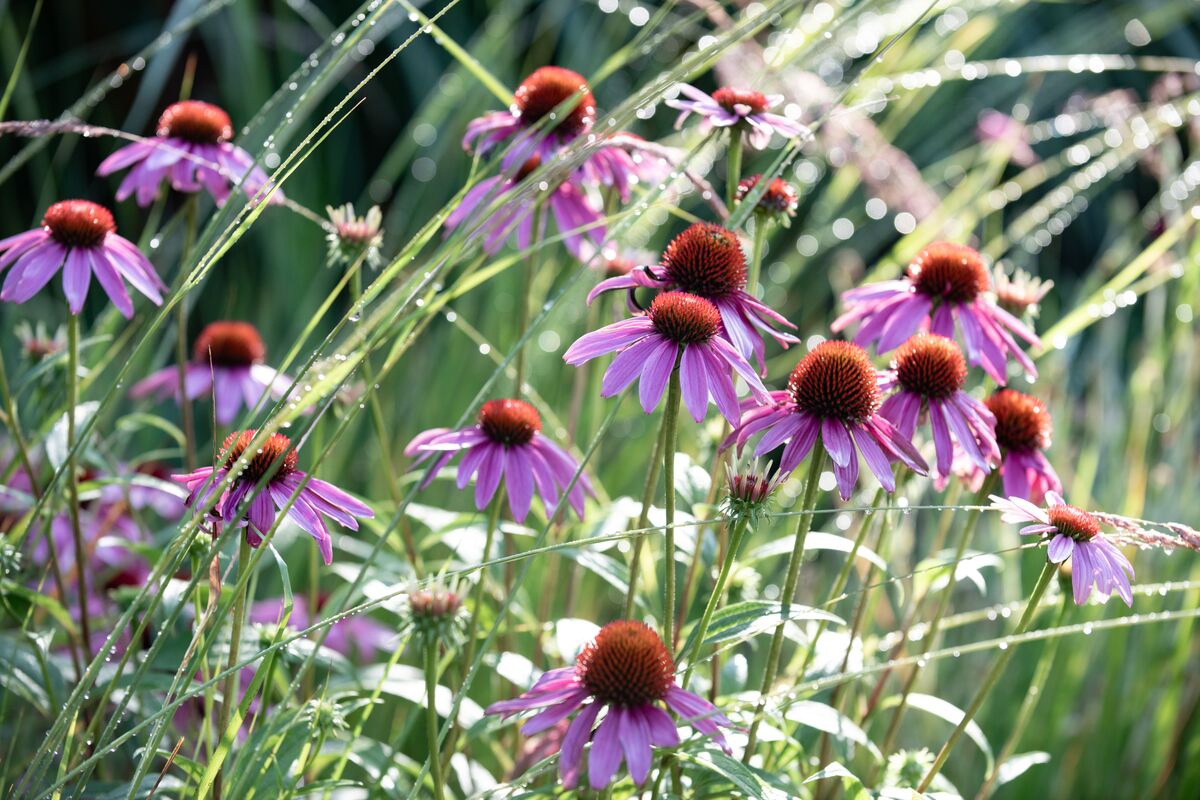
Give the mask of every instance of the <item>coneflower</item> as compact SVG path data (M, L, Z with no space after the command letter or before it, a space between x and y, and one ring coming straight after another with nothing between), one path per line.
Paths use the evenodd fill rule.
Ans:
M1042 401L1035 397L1010 389L1001 389L984 402L995 418L996 439L1002 454L1000 469L1004 494L1009 497L1017 497L1040 503L1047 492L1062 493L1062 483L1043 451L1051 446L1052 423L1050 415ZM980 480L977 474L972 480Z
M896 485L891 463L899 461L920 474L926 474L928 467L910 440L879 413L882 397L879 386L880 377L864 350L855 344L841 341L826 341L818 345L800 361L792 372L786 390L770 393L770 404L746 412L725 445L736 442L740 451L749 438L759 433L763 434L754 451L755 456L761 456L782 445L786 445L780 458L780 471L791 472L805 459L819 439L824 450L830 456L842 499L849 499L858 480L860 452L871 471L887 491L895 491Z
M934 334L916 334L898 348L880 386L883 391L897 389L883 403L879 414L892 422L905 439L912 440L919 420L927 419L932 431L936 457L936 475L943 479L952 472L955 441L978 469L986 473L1001 459L995 436L995 418L987 406L963 391L967 370L961 350L953 340Z
M1002 512L1002 520L1011 523L1029 523L1020 530L1022 535L1043 535L1047 544L1047 557L1052 563L1060 564L1070 559L1074 600L1077 605L1084 604L1095 588L1106 598L1115 592L1129 606L1133 605L1130 579L1134 577L1133 567L1123 553L1105 537L1097 518L1082 509L1066 504L1061 495L1050 490L1046 494L1047 508L1043 509L1023 498L991 496L994 508Z
M632 292L638 288L676 289L704 298L712 303L720 313L722 333L745 358L755 357L765 375L765 346L761 335L765 332L785 348L798 340L793 336L775 329L775 324L795 328L793 324L745 290L747 282L747 265L741 245L733 232L712 223L695 223L669 243L657 266L642 266L624 275L603 280L588 295L589 304L604 291L623 289Z
M541 417L533 406L519 399L495 399L482 404L476 424L459 430L443 428L430 429L416 436L406 447L405 454L416 459L416 464L433 459L421 484L421 488L428 486L439 471L459 452L465 453L457 471L457 487L462 490L476 476L475 501L478 510L486 508L504 480L510 510L516 522L523 522L528 513L535 492L541 499L549 515L558 504L561 493L569 486L578 468L576 460L541 432ZM582 520L586 493L593 493L587 477L581 474L568 496L569 503Z
M243 406L252 410L266 394L277 399L285 396L292 379L264 363L266 349L258 330L249 323L237 321L212 322L203 329L194 342L192 359L184 367L186 397L190 400L211 394L214 398L216 420L221 426L232 423ZM153 373L130 389L130 397L139 398L153 394L163 398L172 396L179 402L179 366L171 366Z
M621 321L584 335L569 348L562 358L574 367L609 352L619 352L602 379L601 396L615 396L640 377L639 397L643 410L648 414L658 405L678 360L680 386L684 403L697 423L704 420L710 396L720 411L731 423L736 421L740 412L732 375L736 371L761 401L768 399L766 389L749 364L730 343L719 336L721 317L715 305L701 297L677 290L657 295L646 314Z
M742 132L753 149L763 149L770 143L771 135L777 133L785 138L792 138L807 132L807 127L796 121L769 111L783 101L783 95L767 95L753 90L729 87L718 88L711 96L688 84L680 84L680 93L690 99L669 99L666 104L681 111L674 127L678 129L693 112L701 118L700 129L704 133L716 128L731 128Z
M624 759L634 783L641 785L647 780L653 758L653 747L674 747L680 742L674 721L660 704L679 714L682 722L713 738L726 752L730 751L719 728L733 725L713 704L677 686L673 660L661 637L641 621L623 620L606 624L578 656L575 666L545 671L530 690L516 699L491 704L485 712L506 717L528 710L540 711L521 728L527 737L547 730L578 710L561 744L559 767L564 787L571 790L578 785L584 746L593 741L588 764L588 783L596 791L608 786ZM601 712L606 712L598 727L594 725Z
M255 438L258 431L252 429L231 433L224 441L216 465L171 477L189 491L187 505L204 504L220 488L223 492L213 510L226 526L245 526L245 537L250 546L257 547L275 522L278 512L292 503L285 516L317 540L325 565L332 564L332 538L323 518L327 517L352 530L358 530L357 518L371 518L375 515L368 506L331 484L309 476L298 469L298 454L287 436L277 433L270 435L257 451L247 454L247 448ZM258 483L266 477L266 483L246 509L240 509L246 499L256 492ZM231 471L236 477L229 488L220 487Z
M132 242L118 235L112 213L104 206L85 200L66 200L52 204L45 213L41 227L0 240L0 271L9 270L0 291L0 300L22 304L38 293L61 268L63 275L63 287L71 314L76 315L82 310L92 275L125 318L132 318L133 306L123 282L127 280L156 305L162 305L162 293L167 287L159 278L150 262Z
M1000 385L1007 383L1007 358L1015 359L1031 378L1037 375L1033 361L1017 346L1013 333L1036 347L1041 341L1031 328L998 305L990 294L990 275L981 255L973 248L949 242L936 242L923 249L910 264L904 278L872 284L849 290L841 296L847 311L832 324L833 331L841 331L854 325L860 326L854 340L861 345L874 344L879 353L889 352L919 331L928 331L951 339L960 328L970 364L980 366Z
M469 123L463 139L463 149L483 155L510 139L516 139L517 143L505 158L504 166L509 169L535 155L548 160L559 148L591 130L597 116L595 100L583 76L571 70L555 66L544 66L537 69L524 79L516 89L512 106L507 111L487 113ZM558 117L549 121L544 118L556 112Z
M248 152L232 143L233 129L229 115L218 106L200 101L188 100L172 104L160 116L155 137L130 144L116 151L101 163L96 173L102 177L132 166L117 190L116 198L119 202L134 194L139 206L148 206L154 199L162 182L167 181L176 192L193 193L206 189L219 204L225 203L233 185L239 182L243 191L252 197L269 184L269 178ZM272 194L269 203L282 203L285 197L278 189Z

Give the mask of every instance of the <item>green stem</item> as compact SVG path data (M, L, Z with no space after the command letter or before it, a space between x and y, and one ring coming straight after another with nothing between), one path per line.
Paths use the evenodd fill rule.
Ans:
M764 214L755 214L754 221L753 242L747 282L747 291L754 295L759 296L758 284L760 279L763 253L765 246L767 223Z
M177 386L185 444L185 462L189 472L196 468L196 438L192 403L187 394L187 374L189 359L187 347L187 305L185 297L176 307L176 354ZM197 198L193 195L184 204L185 223L180 260L181 273L186 268L194 245L197 223Z
M748 763L754 752L758 731L769 695L777 673L783 642L785 626L795 594L807 536L812 527L813 515L821 472L826 454L819 436L809 456L809 467L790 560L781 599L780 621L774 632L753 720L749 732L743 762Z
M237 665L241 637L245 619L247 595L249 581L243 581L243 576L249 564L251 549L248 539L240 530L234 529L234 535L239 536L238 566L235 580L242 585L234 600L233 613L228 655L225 670L234 670L226 677L222 692L222 698L218 714L218 740L223 739L231 714L231 710L237 703L239 672L233 669ZM213 783L212 800L220 800L224 769L223 764Z
M917 789L918 793L924 794L941 769L954 747L985 701L988 695L997 682L1016 649L1010 646L1004 648L995 660L961 719L939 752L933 764ZM1021 618L1011 635L1018 636L1026 632L1035 616L1042 597L1057 569L1055 564L1047 560L1040 574Z
M666 433L665 417L648 463L646 482L641 501L641 508L635 529L640 532L633 538L629 570L629 580L623 617L627 619L632 618L635 604L636 592L640 569L641 552L645 536L643 532L648 525L650 508L657 485L659 470L663 462L662 457Z
M687 656L688 665L681 682L681 687L686 689L698 658L712 617L723 598L724 592L731 570L741 546L748 526L748 517L743 516L738 518L734 523L730 538L730 543L722 562L715 587L707 602L705 609L696 629L691 650Z
M922 640L921 654L929 652L933 647L940 629L941 622L949 608L950 601L956 584L955 578L958 566L961 562L983 512L975 511L968 519L962 530L950 568L946 586L942 589L934 615ZM886 733L882 750L885 754L890 753L898 732L901 720L905 712L908 699L922 670L921 661L913 665L902 689L899 702L893 715ZM992 473L984 482L976 496L975 505L983 505L992 489L996 479L996 473Z
M1032 679L1009 736L996 758L994 765L977 794L975 800L986 800L991 794L995 782L998 776L998 769L1011 757L1031 720L1048 678L1062 638L1055 637L1047 640L1035 669ZM1063 592L1058 615L1052 626L1057 628L1063 624L1070 610L1072 599L1070 592Z
M519 398L523 396L527 368L526 363L526 349L524 339L527 333L531 308L531 297L542 250L540 246L535 246L530 254L523 271L523 280L518 318L518 342L515 363L515 382L514 397ZM539 233L542 227L543 217L543 206L539 201L533 212L532 228L535 235L535 241L540 241Z
M674 652L675 643L676 565L675 558L676 552L674 522L675 510L675 481L674 458L677 442L678 419L681 397L679 366L683 351L681 346L669 379L667 405L665 409L663 463L665 490L665 541L664 546L665 566L664 625L664 640L670 652Z
M91 659L91 645L87 580L89 560L85 553L79 515L77 458L75 453L77 436L75 414L78 402L79 336L79 322L77 315L68 312L67 434L67 487L69 511L75 554L74 560L79 598L82 661Z
M731 131L731 136L727 154L727 184L726 189L728 210L732 213L737 201L737 191L740 180L743 146L742 139L743 135L740 129L736 127Z
M438 664L436 639L429 637L425 647L424 665L427 703L426 718L426 731L430 774L433 785L435 800L442 800L444 793L439 742L439 728L436 707L436 695Z

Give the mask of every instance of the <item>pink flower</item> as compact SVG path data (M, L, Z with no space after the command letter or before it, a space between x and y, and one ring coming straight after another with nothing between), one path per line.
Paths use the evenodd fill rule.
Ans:
M192 361L185 366L185 393L189 400L213 394L218 425L227 425L233 422L242 407L253 409L266 393L275 398L284 397L292 381L289 377L264 364L265 346L256 328L245 322L222 321L208 324L195 339ZM134 385L130 391L130 397L139 398L154 394L161 398L172 396L179 402L179 379L177 366L171 366L156 372Z
M567 179L556 186L545 196L532 196L514 199L504 198L490 218L482 223L481 229L487 236L483 246L485 252L495 253L514 232L517 245L522 250L529 248L535 238L540 239L545 231L533 231L536 206L544 201L564 239L564 246L580 260L588 259L603 242L605 235L604 216L592 206L580 183L574 179ZM495 176L482 180L468 191L458 206L445 220L447 233L470 218L480 207L488 208L513 190L526 177L540 166L541 158L535 154L527 160L513 176Z
M885 373L880 388L885 391L895 387L898 391L887 398L880 409L880 415L892 422L903 437L913 439L919 419L926 418L931 426L936 456L936 477L943 479L952 473L955 441L978 468L986 473L1000 460L1000 452L995 439L995 418L985 405L963 391L967 370L961 351L953 340L934 334L921 333L912 337L897 350L891 364L892 369Z
M606 353L620 351L602 379L601 396L611 397L621 392L640 376L639 397L644 411L649 414L659 402L677 362L684 404L697 422L703 422L710 396L722 414L732 423L739 417L739 406L732 376L734 371L741 375L757 398L765 402L768 396L764 386L749 364L728 342L719 336L721 318L716 306L703 298L683 292L673 291L657 295L646 314L621 321L582 336L564 353L564 360L575 367Z
M635 134L623 132L607 137L605 146L597 150L590 156L581 169L584 179L599 185L610 186L616 189L622 203L630 200L632 186L638 184L654 185L667 180L670 176L673 164L678 160L678 154L668 148L648 142Z
M61 268L63 272L63 287L71 313L78 315L82 309L93 273L112 302L127 319L132 317L133 307L122 277L158 306L162 303L162 293L167 287L158 277L152 265L133 243L115 233L116 228L112 213L102 205L83 200L68 200L55 203L45 213L42 227L0 240L0 272L12 265L0 291L0 300L22 304L37 294Z
M603 280L587 295L589 304L602 292L619 289L634 290L640 287L657 289L674 288L709 300L720 312L722 333L746 359L755 357L765 376L765 347L761 333L766 332L785 348L798 340L792 335L779 332L772 325L796 327L745 290L747 272L744 254L735 234L719 225L696 222L669 243L658 267L643 266L623 275Z
M660 637L644 623L622 619L604 626L578 657L575 666L551 670L543 674L529 691L515 699L492 704L485 712L506 717L528 710L540 711L522 727L522 734L531 735L550 729L578 710L561 742L559 767L564 787L571 790L578 785L584 746L592 740L587 776L592 789L599 790L608 785L624 760L636 785L646 782L653 758L653 747L674 747L680 742L675 723L659 703L678 714L684 723L713 738L728 754L729 749L719 729L733 724L708 701L679 687L674 681L674 663ZM603 710L606 714L593 732L595 721Z
M1020 497L1004 498L992 495L993 508L1002 511L1002 520L1011 523L1029 522L1020 532L1024 535L1047 535L1048 557L1051 562L1058 564L1070 559L1074 599L1077 605L1084 605L1094 588L1106 599L1115 591L1130 607L1133 603L1130 579L1134 577L1134 570L1125 555L1103 534L1095 517L1079 508L1067 504L1057 492L1046 492L1048 506L1045 510Z
M847 291L841 296L847 311L832 324L833 331L841 331L855 324L861 325L854 340L863 345L874 343L879 354L889 352L918 331L927 331L950 338L954 338L956 325L961 328L970 364L980 366L1001 386L1007 382L1007 357L1015 359L1032 379L1038 374L1033 363L1012 338L1014 333L1032 345L1040 346L1040 340L1031 328L998 305L990 295L990 275L979 253L970 247L948 242L935 242L921 251L909 266L905 278L872 284Z
M483 155L510 139L516 139L517 143L505 157L503 164L505 169L511 169L535 155L548 161L560 147L592 129L597 115L595 100L583 76L570 70L555 66L545 66L537 69L522 81L514 93L514 102L508 111L490 112L470 122L462 143L465 150ZM559 113L559 118L542 124L543 119L573 98L574 102L567 113Z
M1040 503L1048 492L1062 493L1062 485L1059 477L1042 451L1050 447L1052 427L1049 412L1038 398L1010 389L1001 389L984 402L994 416L996 439L1002 454L1000 469L1005 495Z
M256 436L255 429L231 433L224 441L218 466L201 468L191 473L171 476L189 490L187 505L204 504L220 486L232 470L237 469L236 478L214 507L213 512L227 525L244 525L247 541L256 548L275 522L277 513L294 500L286 516L317 540L325 565L332 564L332 539L323 517L329 517L351 530L359 529L356 517L371 518L375 515L370 508L340 489L322 480L310 477L302 489L300 484L309 476L297 469L298 455L289 438L281 434L272 434L255 454L247 455L245 451ZM266 477L267 483L246 509L240 508L246 499L255 493L259 482Z
M711 96L687 84L680 84L680 93L692 99L685 100L677 99L666 100L667 106L682 110L674 126L679 129L690 114L695 113L701 118L700 131L707 132L714 128L737 128L746 131L748 144L755 149L764 149L770 143L771 135L777 133L785 138L792 138L806 133L808 129L800 123L780 115L767 111L783 102L783 95L765 95L756 91L726 87L719 88Z
M819 440L833 462L833 469L842 499L849 499L858 480L860 452L871 471L887 491L895 491L896 485L891 463L899 461L920 474L926 474L928 467L909 439L878 413L881 403L878 374L864 350L855 344L839 341L826 341L817 346L802 359L790 375L787 391L772 392L770 404L746 412L724 446L737 442L739 453L750 436L763 433L753 453L757 458L786 443L779 464L780 472L789 473L799 466Z
M415 437L405 449L405 455L418 457L416 463L434 458L420 487L427 487L439 471L459 452L466 451L457 471L457 487L462 490L476 473L475 501L477 509L484 510L499 488L501 478L505 479L509 508L515 521L524 522L536 491L550 515L557 508L561 491L570 485L579 465L569 454L542 433L540 416L531 404L515 399L498 399L485 402L479 413L477 424L457 431L441 428L428 430ZM584 494L594 494L587 478L582 473L568 495L570 504L580 518L584 516Z
M205 102L190 100L176 103L168 107L159 118L156 137L124 146L105 159L97 170L97 175L106 176L127 167L133 167L118 188L116 197L119 202L136 193L137 205L148 206L154 199L163 180L167 180L177 192L197 193L203 186L220 205L227 199L232 184L241 181L242 190L252 197L270 183L268 176L245 150L231 143L233 130L229 116L223 109ZM278 204L284 201L283 191L275 191L268 202Z

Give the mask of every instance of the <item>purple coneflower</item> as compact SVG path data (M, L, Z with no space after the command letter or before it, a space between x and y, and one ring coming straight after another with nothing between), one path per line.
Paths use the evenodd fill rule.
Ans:
M469 123L463 141L463 148L483 155L506 140L525 133L529 135L506 156L504 166L508 168L536 155L547 160L561 147L591 129L597 117L595 100L583 76L573 71L555 66L545 66L537 69L522 81L514 93L514 102L508 111L487 113ZM576 100L569 111L559 114L559 118L538 126L542 120L572 98Z
M584 746L593 741L587 769L590 787L599 791L608 785L624 760L635 783L641 786L649 775L654 746L673 747L680 743L675 723L659 702L679 715L684 723L713 738L728 754L729 748L719 728L733 725L712 703L677 686L672 658L661 638L643 622L623 620L606 624L578 656L575 666L546 671L529 691L515 699L490 705L485 713L509 716L528 710L540 710L522 728L522 733L529 736L551 728L574 712L579 710L562 741L559 767L564 786L572 790L578 783ZM600 712L607 710L593 737L593 727Z
M796 189L790 184L777 177L772 179L756 203L755 214L763 216L784 226L788 227L797 210L799 199ZM736 198L739 203L744 200L763 178L760 173L743 179L738 183Z
M327 516L351 530L359 529L356 517L371 518L375 515L369 507L331 484L309 476L297 469L298 455L289 438L279 433L272 434L254 454L246 454L246 447L256 438L256 429L230 433L223 443L217 466L200 468L191 473L171 476L189 490L187 505L204 504L220 486L232 469L237 469L236 478L214 507L212 512L227 525L246 524L245 537L251 546L257 547L275 522L277 514L296 496L285 516L316 539L325 565L332 564L332 539L323 517ZM257 484L269 474L268 482L244 511L246 520L238 519L239 506L256 491Z
M791 138L806 133L808 129L801 123L768 111L783 101L783 95L766 95L757 91L726 87L719 88L711 96L688 84L680 84L680 93L692 99L671 99L666 101L668 106L682 110L674 126L679 129L690 114L694 113L701 117L700 130L706 133L715 127L738 128L744 131L749 145L755 149L764 149L770 142L772 134L777 133L785 138Z
M1010 389L1000 389L984 401L996 420L995 428L996 440L1002 455L999 468L1005 495L1040 503L1048 492L1062 493L1062 483L1043 451L1051 445L1052 422L1048 410L1039 398ZM969 485L975 488L982 484L982 471L973 471L968 478Z
M379 653L387 651L396 634L391 627L365 614L356 614L339 619L330 624L322 645L358 663L371 663ZM265 625L276 625L282 616L284 604L283 598L262 600L251 604L247 617L249 622ZM295 631L304 630L320 619L320 610L328 603L329 596L323 594L318 597L317 614L310 614L310 608L304 602L293 603L287 626Z
M1033 362L1019 347L1013 338L1013 333L1035 346L1040 345L1039 337L1027 325L997 305L990 295L990 276L980 254L970 247L949 242L934 242L920 252L909 266L905 278L872 284L847 291L842 296L847 311L833 323L832 330L840 331L856 323L862 323L854 341L863 345L874 343L878 352L885 354L922 329L950 338L954 337L956 325L961 328L970 363L981 367L1001 386L1007 382L1007 357L1014 358L1031 378L1037 375Z
M266 352L261 336L253 325L243 322L221 321L208 324L195 340L192 361L185 366L185 393L189 400L210 394L214 396L216 419L221 426L232 423L242 407L253 409L266 393L277 399L285 395L292 379L263 363ZM171 366L156 372L134 385L130 391L131 397L139 398L156 393L160 398L172 396L179 402L179 374L177 366Z
M362 258L367 267L378 269L385 261L381 251L384 235L382 228L383 215L379 206L372 206L364 217L357 216L351 202L339 207L326 206L326 211L332 229L327 233L327 266L349 265Z
M720 313L723 333L743 356L756 358L765 375L765 347L761 332L766 332L785 348L797 340L794 336L774 330L773 323L795 328L792 323L745 290L747 275L745 256L736 235L723 227L709 223L695 223L670 242L663 254L658 267L643 266L624 275L603 280L587 295L589 303L606 290L627 289L631 292L640 287L660 289L675 288L709 300Z
M118 235L112 214L107 208L87 200L66 200L52 204L45 213L42 227L0 240L0 272L9 267L9 272L0 291L0 300L18 303L26 302L45 286L61 267L63 272L63 288L72 314L79 314L83 306L93 273L112 302L126 318L132 318L133 306L122 279L128 280L135 288L158 306L162 303L162 292L167 288L159 278L151 264L132 242Z
M1054 282L1050 280L1043 281L1018 267L1011 276L998 264L993 271L993 286L997 302L1002 308L1020 319L1037 317L1040 310L1040 303L1054 286Z
M932 430L936 456L936 475L943 479L952 472L955 440L977 468L986 473L1001 459L995 436L995 417L984 404L963 391L967 370L961 351L953 340L936 334L922 333L912 337L898 348L880 386L884 392L894 387L898 390L884 401L879 413L893 423L905 439L912 441L919 419L927 417Z
M704 298L679 291L659 293L646 314L621 321L582 336L564 354L564 362L576 366L609 352L620 351L601 380L601 396L610 397L621 392L640 376L639 398L644 411L649 414L660 401L678 359L680 385L685 405L697 423L703 421L710 395L725 418L734 424L741 413L731 372L741 375L755 396L764 403L768 397L767 391L751 366L731 344L719 336L721 317L715 305Z
M1049 508L1043 509L1020 497L1001 498L992 494L993 508L1003 511L1002 520L1011 523L1029 522L1020 532L1024 535L1046 534L1048 538L1048 559L1058 565L1070 558L1074 600L1078 606L1084 604L1095 588L1106 598L1115 591L1130 607L1133 603L1130 579L1134 577L1134 570L1125 555L1105 537L1096 518L1084 510L1067 504L1056 491L1048 491L1045 496Z
M592 207L581 185L574 179L568 177L543 196L533 195L503 202L480 229L487 234L483 247L487 253L496 252L514 231L517 247L526 250L543 232L533 230L535 211L540 202L545 202L563 236L564 246L579 259L588 259L603 242L605 235L603 215ZM469 190L455 210L445 219L447 234L467 219L480 207L489 207L499 198L510 192L541 164L541 157L531 156L513 175L494 176L481 181Z
M233 184L241 180L241 188L252 197L271 182L247 151L231 143L233 130L230 118L224 110L210 103L189 100L171 104L159 117L156 137L133 143L118 150L103 161L97 171L98 175L105 176L128 167L133 167L120 184L116 196L118 202L134 194L138 205L147 206L153 201L163 180L167 180L176 191L190 194L206 188L219 205L224 203ZM284 201L283 192L276 190L268 201L276 204Z
M632 186L636 184L653 185L667 180L670 175L673 163L678 161L678 154L668 148L647 142L641 137L625 131L605 138L605 145L591 154L581 169L584 179L616 189L622 202L629 202Z
M840 341L824 341L808 353L791 372L786 391L771 392L771 404L746 412L726 443L736 441L740 450L749 437L765 431L754 451L755 456L761 456L786 442L778 467L785 473L791 472L803 461L819 438L825 451L829 454L842 499L849 499L858 480L860 452L871 471L887 491L895 491L896 485L891 463L899 461L920 474L926 474L928 467L909 439L878 413L881 403L878 374L864 350L856 344Z
M406 446L405 455L417 457L416 464L434 457L420 488L426 488L440 470L460 451L466 452L457 472L457 487L462 490L476 473L475 502L478 510L486 509L504 477L509 507L514 520L522 523L528 514L535 490L549 514L557 507L561 491L569 486L578 469L578 464L569 454L542 433L540 416L533 406L519 399L496 399L484 403L479 412L477 424L456 431L444 428L431 429L418 435ZM593 494L590 482L582 473L568 495L570 504L580 518L584 515L585 493Z

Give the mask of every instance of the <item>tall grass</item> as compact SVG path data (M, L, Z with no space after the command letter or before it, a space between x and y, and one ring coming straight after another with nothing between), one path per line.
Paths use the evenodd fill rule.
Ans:
M31 228L54 200L78 196L109 204L116 185L92 172L122 141L80 125L148 135L159 110L185 91L228 109L242 144L289 196L286 206L202 199L195 247L184 249L184 203L166 195L149 210L114 204L119 230L144 248L172 290L159 310L142 301L128 324L94 292L82 319L78 458L102 476L79 485L85 501L110 483L129 489L128 463L156 459L182 472L185 434L175 405L130 401L130 384L175 359L176 315L186 311L191 337L208 321L245 318L261 330L271 364L295 378L292 398L246 412L237 424L301 442L301 468L366 498L376 513L357 535L335 529L332 568L292 525L278 525L240 570L232 538L206 535L203 504L176 524L139 514L151 578L116 591L98 626L105 640L77 675L67 644L79 624L51 580L37 543L66 500L64 352L33 362L13 332L19 322L63 323L59 290L1 309L3 496L29 502L0 520L5 535L0 634L0 784L7 795L35 797L198 796L220 779L225 797L431 796L423 671L404 598L419 587L484 583L476 646L443 648L438 734L455 742L446 780L450 797L555 795L554 757L513 776L525 739L481 709L526 690L537 671L562 665L633 596L636 616L662 624L662 512L635 524L658 422L631 402L578 391L561 352L619 304L590 313L583 300L603 265L573 260L554 236L534 244L538 268L526 290L527 252L482 253L478 220L446 233L442 223L470 186L499 171L499 159L464 155L459 139L471 118L505 105L522 76L557 62L587 75L601 110L598 128L627 129L678 149L685 168L721 186L726 156L720 138L677 129L663 100L675 83L740 84L785 93L814 134L747 157L743 171L781 175L801 189L797 219L767 234L762 297L796 323L802 340L827 335L843 289L895 275L931 239L974 240L990 259L1055 282L1040 308L1037 392L1054 416L1053 460L1074 505L1128 517L1194 523L1198 516L1197 342L1200 101L1198 14L1185 3L862 2L664 3L452 0L445 4L179 1L169 10L5 6L0 17L0 58L6 67L2 236ZM866 488L845 504L822 492L798 597L813 619L788 622L782 675L770 696L761 759L746 767L692 735L675 753L688 797L858 797L879 792L891 751L940 747L995 656L1012 648L1014 657L945 769L949 789L972 797L994 770L993 792L1014 797L1190 797L1200 789L1195 763L1200 676L1193 638L1200 584L1191 551L1137 551L1135 603L1075 606L1053 585L1028 635L1007 637L1046 558L960 492L913 480L880 506ZM504 520L500 547L484 552L487 518L445 477L421 493L403 446L423 429L470 423L483 400L511 394L522 348L528 397L598 489L584 522L537 509L524 526ZM731 606L715 615L707 638L720 656L718 706L749 726L779 602L803 480L792 478L752 528L731 576ZM675 465L683 638L699 619L720 562L723 487L710 485L721 423L683 419ZM715 215L690 182L678 176L608 210L608 232L623 246L657 252L690 221ZM383 206L385 265L326 268L325 205ZM1022 120L1039 161L1018 167L1009 144L976 138L978 114L991 107ZM392 630L387 647L366 660L328 647L333 626L366 617ZM241 590L283 602L278 624L247 626L231 661L229 619ZM593 142L538 170L491 207L540 195L597 149ZM894 652L914 600L954 582L937 641L922 641L932 604L920 606L905 653ZM213 730L224 679L243 670L242 729ZM213 458L225 433L195 404L199 463ZM979 522L964 558L934 544L976 514ZM887 725L910 669L921 670L889 751ZM16 497L21 445L36 462L38 496ZM630 592L628 554L639 537L654 557ZM769 349L770 384L781 386L799 354ZM811 664L802 665L820 613L832 616ZM714 681L705 655L692 686L705 693ZM56 134L19 124L34 119L70 122ZM524 333L516 318L527 290L534 309ZM725 224L749 223L745 202Z

